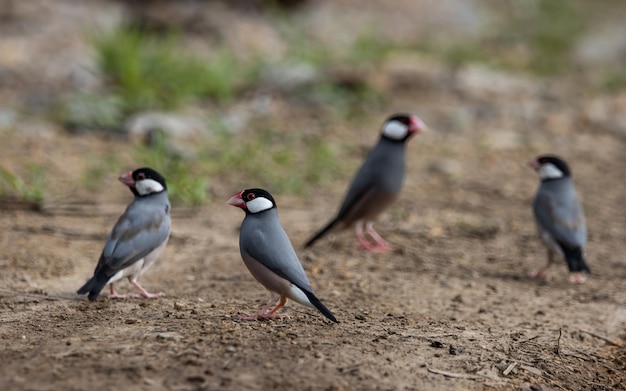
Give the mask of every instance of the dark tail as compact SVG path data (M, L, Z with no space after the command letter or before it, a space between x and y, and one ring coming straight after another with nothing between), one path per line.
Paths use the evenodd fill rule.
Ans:
M591 274L591 271L584 259L581 247L573 248L567 248L566 246L560 245L564 253L570 272L578 272L585 271Z
M335 226L338 221L338 219L333 219L332 221L328 223L325 227L312 237L304 244L304 248L308 248L310 246L319 239L321 238L330 232Z
M84 284L77 292L79 294L84 294L89 293L88 298L91 301L95 301L98 297L103 288L105 287L109 278L97 276L99 275L94 275L91 279Z
M301 289L305 294L311 303L326 317L332 321L336 323L340 323L339 322L331 312L313 293L306 290Z

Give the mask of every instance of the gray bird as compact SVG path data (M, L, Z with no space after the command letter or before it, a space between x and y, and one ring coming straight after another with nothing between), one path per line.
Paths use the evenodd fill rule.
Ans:
M317 309L331 321L339 323L330 311L316 296L292 245L279 220L276 203L270 193L262 189L248 189L237 193L228 200L227 204L242 208L245 212L245 217L241 225L239 243L241 256L245 264L251 273L266 289L275 294L265 306L261 308L257 314L244 316L243 320L271 319L281 317L276 312L290 299L302 305Z
M89 294L88 298L92 301L96 300L101 291L106 285L110 283L110 298L144 297L151 298L163 296L163 293L152 294L148 292L137 282L137 278L149 268L158 258L165 248L169 238L171 226L170 219L170 207L165 179L155 170L148 168L141 168L125 173L118 179L124 184L129 187L135 197L113 228L107 240L92 278L83 285L76 293L81 294ZM114 283L125 277L140 291L140 295L119 295L114 289Z
M415 116L407 114L396 114L389 117L382 126L380 138L377 144L370 152L353 179L342 204L336 216L322 229L305 243L304 248L308 247L321 238L335 229L341 230L354 227L356 235L361 245L368 251L377 252L388 251L392 247L373 229L373 224L378 215L390 206L397 198L403 185L405 173L405 158L406 142L412 135L425 131L425 124ZM365 237L365 232L369 235L373 243Z
M547 248L548 254L547 264L538 270L528 273L532 277L541 278L545 277L545 272L553 263L555 255L564 257L571 273L570 280L574 283L584 283L586 278L580 273L584 271L591 273L590 269L584 260L584 253L587 237L585 218L575 190L569 167L563 160L558 157L550 155L540 155L529 163L538 174L540 179L540 185L533 201L533 211L540 238Z

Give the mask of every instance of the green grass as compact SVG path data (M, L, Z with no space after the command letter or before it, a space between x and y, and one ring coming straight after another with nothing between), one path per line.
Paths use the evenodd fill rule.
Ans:
M202 58L183 51L180 38L174 33L164 36L155 35L132 28L123 28L109 35L95 37L94 41L100 67L108 79L111 91L121 98L127 111L133 111L147 109L175 109L188 102L198 99L210 99L220 102L226 102L233 98L237 89L246 82L246 78L249 74L242 64L237 60L233 52L225 47L217 49L206 58Z
M15 197L20 200L37 204L41 204L44 200L47 174L45 167L38 164L31 164L26 167L26 172L23 177L16 174L4 168L0 167L0 195L4 196Z
M235 172L251 185L262 186L275 193L303 194L313 185L322 183L338 175L340 171L337 160L336 151L333 146L317 138L303 135L298 129L283 130L276 127L268 126L245 135L222 134L215 139L210 146L205 147L204 160L210 164L206 167L211 176L228 176Z
M200 205L208 201L209 197L207 191L209 183L207 175L202 171L202 162L190 157L185 157L170 151L167 147L167 140L164 135L160 135L154 145L149 146L143 145L137 146L133 154L135 159L138 163L138 167L143 166L155 169L165 177L167 183L169 198L175 203L190 206Z
M494 19L478 37L457 40L452 43L423 42L416 44L416 50L439 58L453 69L472 63L479 63L504 69L526 72L543 76L555 76L572 70L571 53L578 39L586 30L585 10L586 4L582 1L539 0L526 2L502 2L493 7Z
M606 76L603 87L608 90L613 92L626 90L626 71L615 71L611 72Z
M87 169L82 174L79 185L83 188L93 192L103 189L110 185L104 180L109 176L111 172L121 172L123 166L115 154L111 154L103 157L98 157L89 161Z

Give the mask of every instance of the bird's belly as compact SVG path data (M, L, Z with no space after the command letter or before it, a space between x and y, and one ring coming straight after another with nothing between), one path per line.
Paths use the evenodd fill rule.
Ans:
M159 257L164 250L167 244L168 238L164 242L143 258L124 269L119 271L108 280L107 284L115 282L124 278L128 278L134 281L150 267Z
M257 281L259 281L265 288L282 296L289 296L289 294L291 283L287 280L281 277L255 259L247 255L243 255L242 257L246 266Z
M107 284L113 283L122 279L126 277L131 277L139 275L143 267L145 258L142 258L128 267L123 269L119 271L115 274L108 280Z
M549 249L559 255L563 256L563 252L561 248L558 243L554 240L553 236L546 230L539 228L539 235L542 241L546 246Z
M166 240L145 257L142 263L142 266L135 277L136 278L147 270L151 266L155 263L155 262L160 256L164 250L167 244L169 238L166 238Z
M392 193L372 193L362 198L352 209L348 214L346 220L346 225L350 225L356 221L362 220L369 221L373 221L396 200L398 194Z

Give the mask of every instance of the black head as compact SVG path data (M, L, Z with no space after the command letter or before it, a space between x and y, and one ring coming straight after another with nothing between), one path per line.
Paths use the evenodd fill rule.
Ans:
M275 200L269 192L263 189L255 188L244 190L236 194L229 199L227 203L231 205L239 207L243 209L248 213L255 214L271 209L276 208Z
M135 196L143 197L155 193L159 193L167 190L166 182L163 176L155 170L146 167L142 167L133 171L130 171L122 175L119 179L121 182L128 186Z
M427 126L417 117L410 114L398 113L387 118L382 127L381 133L381 137L390 140L400 142L404 142L409 139L412 135L423 132Z
M554 155L539 155L531 163L531 165L539 175L541 180L549 180L562 178L571 176L571 172L567 163L562 159Z

